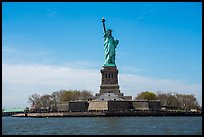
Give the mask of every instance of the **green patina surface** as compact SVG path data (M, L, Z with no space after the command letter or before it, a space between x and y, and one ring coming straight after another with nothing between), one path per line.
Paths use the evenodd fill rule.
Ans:
M119 40L114 40L114 37L112 35L112 31L111 29L107 29L106 31L105 24L105 20L103 17L102 19L104 31L104 50L105 54L104 59L105 59L104 66L116 66L115 61L116 52L115 50L118 44L119 44Z
M3 112L24 112L24 108L7 108L9 109L5 109Z
M111 33L111 30L109 29L105 32L104 37L104 45L105 57L105 61L104 66L117 66L115 65L115 61L116 51L115 50L119 42L119 40L114 40L114 38Z
M113 64L105 63L104 66L116 66L116 64Z

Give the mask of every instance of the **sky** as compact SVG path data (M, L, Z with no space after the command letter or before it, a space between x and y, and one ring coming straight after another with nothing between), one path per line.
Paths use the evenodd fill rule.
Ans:
M170 92L184 94L193 94L197 99L199 104L202 105L202 2L2 2L2 107L9 108L19 107L23 108L29 106L28 97L35 93L42 95L47 94L64 89L82 90L84 89L92 91L94 95L99 92L99 88L101 83L101 76L100 69L102 69L104 62L104 58L102 17L106 19L105 26L113 30L112 34L114 38L119 40L119 44L116 49L116 64L119 71L119 83L121 92L126 96L136 97L140 93L144 91L150 91L156 93L159 91L165 93Z

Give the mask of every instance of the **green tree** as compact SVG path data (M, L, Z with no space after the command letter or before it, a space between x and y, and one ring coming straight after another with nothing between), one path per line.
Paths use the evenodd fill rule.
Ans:
M86 100L90 97L93 97L93 93L91 91L83 90L83 92L82 90L80 94L81 96L81 100Z
M58 109L58 104L61 104L62 102L66 102L78 100L87 100L89 96L90 97L94 95L93 94L91 91L85 90L79 91L81 90L59 90L61 91L56 91L54 92L50 95L48 94L41 96L37 94L33 94L28 98L30 104L31 102L31 108L35 111L42 109L42 108L45 109L49 108L52 111L57 111Z
M68 101L83 100L87 100L88 97L93 96L91 91L83 90L84 91L76 90L61 90L60 93L61 93L60 95L61 101Z
M65 90L61 91L60 96L61 99L59 100L64 101L72 101L73 100L72 93L73 95L72 91L68 91Z
M157 95L152 92L146 91L144 92L142 92L137 95L137 97L135 97L135 100L157 100L158 99Z

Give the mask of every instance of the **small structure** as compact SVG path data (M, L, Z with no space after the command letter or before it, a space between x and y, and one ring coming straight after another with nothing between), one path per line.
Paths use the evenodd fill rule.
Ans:
M11 116L15 114L24 113L24 110L26 109L22 108L10 108L8 109L4 109L4 111L2 111L2 116Z
M118 94L110 93L105 93L101 95L97 98L95 100L99 101L106 100L104 101L115 100L124 100L117 95Z

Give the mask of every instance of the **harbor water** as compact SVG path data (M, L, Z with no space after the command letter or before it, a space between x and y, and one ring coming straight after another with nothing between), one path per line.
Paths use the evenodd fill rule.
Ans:
M19 117L2 117L2 134L5 135L202 135L202 116L195 117L191 116L183 116L151 117L141 117L133 116L131 117L73 117L51 118L41 118Z

